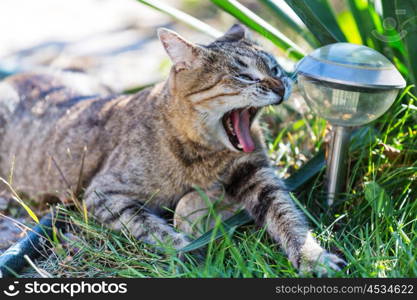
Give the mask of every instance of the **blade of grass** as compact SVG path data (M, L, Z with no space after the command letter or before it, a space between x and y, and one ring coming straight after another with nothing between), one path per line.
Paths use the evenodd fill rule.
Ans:
M289 191L294 191L312 178L324 168L325 164L325 158L324 151L321 151L317 154L310 160L306 163L295 173L287 179L285 180L285 184Z
M7 181L0 177L0 182L2 182L8 187L11 192L13 196L12 198L18 202L26 211L33 220L37 223L39 223L39 219L30 207L21 199L17 193L13 188Z
M295 0L285 0L286 2L300 18L313 34L318 41L323 45L339 42L347 42L346 38L340 28L330 6L326 0L305 1Z
M336 39L340 42L347 41L345 36L340 27L337 21L335 14L332 9L328 1L329 0L317 0L313 1L303 1L310 9L315 15Z
M214 38L219 38L223 33L219 31L205 23L181 11L166 4L161 1L153 0L136 0L139 2L151 7L164 13L200 31Z
M372 16L371 4L366 1L358 0L348 0L348 5L357 25L357 27L361 36L363 44L371 47L377 50L381 51L381 43L379 39L378 41L378 36L382 35L382 34L374 22L375 19Z
M288 56L293 59L297 60L302 58L305 54L304 50L302 49L277 29L255 14L237 1L233 0L211 0L215 5L219 6L219 7L233 16L241 22L257 32L267 38L277 46L282 49L288 52Z
M258 0L270 9L277 17L280 20L284 23L296 33L301 36L314 48L318 47L319 43L309 30L304 26L301 25L295 21L280 7L276 1L272 0ZM282 3L285 4L285 2Z
M415 48L417 44L417 1L401 1L395 0L395 8L397 12L402 12L397 14L397 18L402 30L406 30L406 34L403 40L404 45L407 52L406 59L406 63L409 69L409 78L412 83L417 83L417 52Z
M219 238L224 234L222 230L216 230L214 233L213 229L205 233L195 240L183 248L178 251L183 252L187 252L195 250L200 248L208 244L211 240L215 240ZM233 230L238 226L241 226L248 223L252 221L252 218L244 210L231 217L225 221L219 226L223 226L225 232L229 232Z
M355 20L356 26L362 39L362 43L367 46L369 36L371 33L375 28L372 24L371 20L365 16L364 12L367 8L362 6L358 1L354 0L348 0L348 5L353 17Z
M363 43L358 27L352 14L349 10L346 10L338 15L337 18L339 24L348 41L348 42L356 44L363 44Z
M396 58L402 62L406 61L405 60L405 50L403 42L403 39L406 34L406 30L405 32L398 23L397 16L398 12L396 10L395 5L395 1L391 0L381 0L383 11L383 16L384 22L389 21L393 21L396 23L391 23L391 26L383 26L384 34L387 38L385 39L388 44L393 52L394 58L392 58L402 73L406 73L403 69L395 59ZM387 56L391 57L390 55Z

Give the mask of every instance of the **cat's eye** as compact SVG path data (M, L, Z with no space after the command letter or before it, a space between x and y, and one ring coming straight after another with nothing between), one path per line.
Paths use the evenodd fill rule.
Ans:
M251 76L252 75L244 74L240 74L234 77L238 78L237 79L245 83L249 83L248 84L259 82L259 79L257 79Z
M277 77L281 75L281 69L277 66L279 65L275 65L275 66L271 68L271 71L273 75Z

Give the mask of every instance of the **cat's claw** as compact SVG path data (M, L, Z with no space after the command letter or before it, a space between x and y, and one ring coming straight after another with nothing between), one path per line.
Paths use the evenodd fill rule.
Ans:
M316 260L308 259L302 259L300 263L299 270L301 274L313 274L319 277L325 277L330 275L334 272L340 271L344 269L347 265L345 261L336 255L333 254L326 251L322 251Z

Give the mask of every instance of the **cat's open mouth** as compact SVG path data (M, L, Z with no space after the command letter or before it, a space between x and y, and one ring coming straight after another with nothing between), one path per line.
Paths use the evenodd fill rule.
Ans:
M251 125L259 109L254 107L246 107L241 109L236 109L226 113L222 118L222 122L229 139L231 143L237 150L247 152L251 152L255 150L255 145L252 137L250 131Z

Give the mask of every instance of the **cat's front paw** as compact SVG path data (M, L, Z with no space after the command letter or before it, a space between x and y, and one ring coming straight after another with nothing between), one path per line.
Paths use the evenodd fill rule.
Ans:
M338 256L328 252L323 249L323 250L315 255L308 254L301 257L299 268L300 274L313 274L320 277L325 277L331 275L331 273L336 271L340 271L348 264L344 260L339 257Z
M325 277L331 275L332 272L341 270L347 265L345 261L336 255L328 252L322 248L310 233L308 233L303 245L300 250L297 257L298 259L298 268L301 274L313 274L320 277Z

